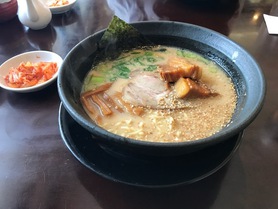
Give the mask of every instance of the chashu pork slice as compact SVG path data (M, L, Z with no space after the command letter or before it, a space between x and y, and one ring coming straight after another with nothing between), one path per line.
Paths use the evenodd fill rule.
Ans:
M139 73L136 73L125 85L122 90L122 97L125 102L129 103L134 106L138 106L145 107L153 109L181 109L185 108L196 107L196 104L192 104L191 99L185 99L177 98L174 90L172 86L171 86L166 82L161 79L159 73L150 73L143 72Z
M125 101L133 105L138 106L148 107L156 109L159 105L161 100L167 97L167 96L170 92L170 90L168 86L165 82L161 80L159 74L153 73L154 74L146 73L138 73L134 76L130 80L122 90L123 98Z
M163 65L161 65L159 70L161 78L167 82L175 82L179 80L179 78L190 78L194 80L199 80L202 76L202 69L198 66L194 64L193 64L186 60L181 58L177 58L175 57L168 60L167 64Z

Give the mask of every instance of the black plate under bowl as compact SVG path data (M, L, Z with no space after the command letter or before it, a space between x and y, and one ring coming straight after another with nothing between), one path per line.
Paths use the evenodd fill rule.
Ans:
M210 175L217 171L229 161L239 146L242 136L242 132L235 136L216 145L188 154L177 156L160 157L144 156L138 157L126 155L122 155L122 153L117 153L99 145L89 131L88 131L81 126L72 118L61 104L59 111L59 127L62 138L67 147L76 158L85 166L99 175L116 182L120 182L126 184L144 187L162 187L193 183Z

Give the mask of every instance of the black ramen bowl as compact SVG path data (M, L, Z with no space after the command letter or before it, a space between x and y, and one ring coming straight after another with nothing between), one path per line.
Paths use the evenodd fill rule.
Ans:
M74 120L93 136L91 140L95 140L103 147L118 153L131 153L156 156L179 155L188 153L202 149L206 147L215 145L226 140L228 140L240 133L253 121L260 111L262 107L266 89L264 77L260 68L252 56L240 46L223 35L206 28L190 24L166 21L161 21L157 22L139 22L131 24L136 28L151 41L156 44L180 47L191 50L200 54L206 58L214 61L230 76L235 87L238 99L235 111L232 117L232 122L217 133L209 137L193 141L166 143L162 143L141 141L123 137L109 132L100 127L93 122L86 113L83 108L80 101L80 94L84 78L91 67L97 52L97 44L105 31L101 31L88 37L75 46L68 54L65 58L60 70L58 77L58 89L61 100L64 107Z

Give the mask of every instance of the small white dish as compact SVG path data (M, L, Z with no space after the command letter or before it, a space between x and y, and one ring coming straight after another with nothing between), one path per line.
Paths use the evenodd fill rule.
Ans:
M70 10L76 2L76 0L68 0L69 3L61 6L49 6L53 0L44 0L46 4L47 5L48 5L50 10L52 14L61 14L66 12Z
M25 93L37 91L42 89L49 85L57 79L58 74L61 64L62 66L63 59L57 54L53 52L47 51L31 51L29 52L23 53L15 56L9 59L3 63L0 67L0 87L7 90L16 92ZM5 81L4 78L9 72L12 67L16 68L17 67L23 62L28 62L28 61L32 63L43 62L56 62L58 67L58 71L54 74L52 78L44 82L30 87L18 88L14 88L7 86Z

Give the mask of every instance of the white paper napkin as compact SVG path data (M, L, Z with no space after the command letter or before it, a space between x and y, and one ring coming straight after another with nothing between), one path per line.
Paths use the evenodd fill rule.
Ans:
M266 23L267 29L269 34L278 34L278 17L276 16L269 15L265 14L263 14L264 19Z

